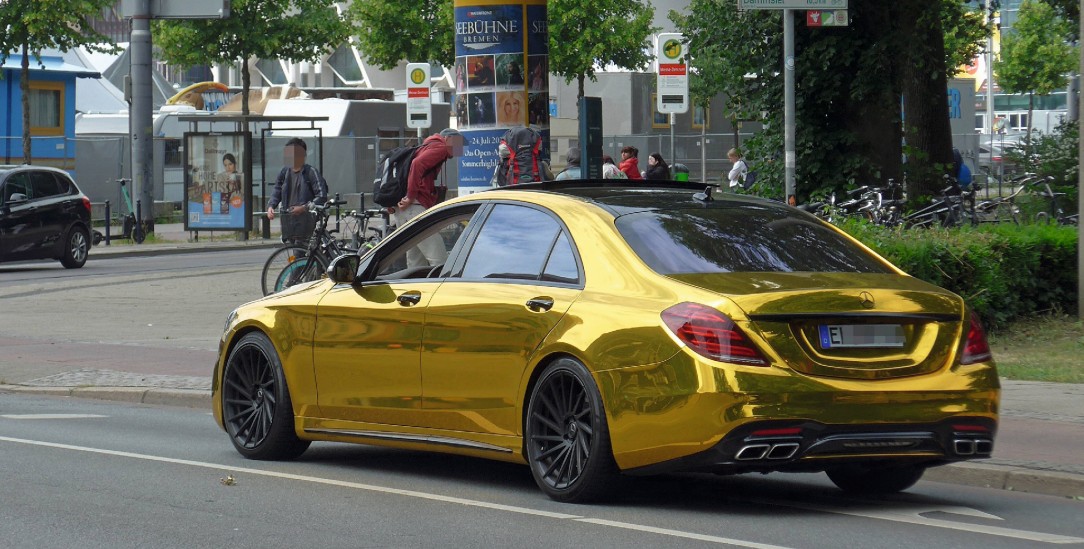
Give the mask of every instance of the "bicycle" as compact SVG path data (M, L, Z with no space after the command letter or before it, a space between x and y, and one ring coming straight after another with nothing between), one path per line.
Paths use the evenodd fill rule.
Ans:
M345 253L352 253L357 251L346 247L333 234L337 231L327 229L330 212L330 208L341 205L346 202L332 198L322 205L314 205L310 207L310 214L316 216L316 226L306 244L302 245L291 239L283 238L285 246L275 251L266 261L262 271L261 284L264 295L270 295L295 284L319 279L325 275L327 267L333 259Z
M1054 192L1050 184L1054 179L1051 175L1032 183L1036 188L1041 184L1043 189L1035 191L1037 195L1048 200L1050 205L1048 211L1041 211L1035 214L1035 222L1038 224L1042 223L1049 224L1055 223L1059 225L1078 225L1079 221L1079 214L1066 215L1058 202L1058 198L1066 196L1066 193Z

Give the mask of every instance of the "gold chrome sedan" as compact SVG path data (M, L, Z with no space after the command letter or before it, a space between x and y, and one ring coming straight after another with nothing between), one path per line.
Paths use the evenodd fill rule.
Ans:
M228 317L213 382L215 416L240 454L253 459L289 459L301 455L312 441L352 442L455 453L527 464L541 490L558 501L586 501L603 495L614 475L687 471L726 473L823 471L844 491L896 492L914 485L927 467L990 456L997 425L999 390L997 373L981 326L959 296L909 276L842 232L797 209L760 199L713 193L702 184L570 181L526 185L480 193L444 202L395 232L363 257L343 256L331 264L328 279L298 286L240 307Z

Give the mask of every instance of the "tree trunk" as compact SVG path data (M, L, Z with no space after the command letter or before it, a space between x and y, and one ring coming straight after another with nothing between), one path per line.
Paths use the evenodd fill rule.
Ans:
M251 84L251 75L247 65L247 56L242 56L241 67L242 65L242 115L247 116L250 114L249 105L249 92Z
M578 99L585 96L585 80L586 76L584 74L580 74L577 78L578 86Z
M841 112L848 130L855 136L854 152L867 160L856 175L861 184L887 184L889 178L902 184L902 136L900 102L897 86L882 86L875 94L871 91L859 98L849 97ZM892 11L871 2L854 2L854 15L851 20L852 32L875 44L884 40L884 35L892 31L894 24ZM897 69L887 59L879 72L890 83Z
M28 44L24 43L22 48L20 89L21 93L22 117L22 138L23 164L32 164L31 147L30 122L29 79L29 57Z
M901 36L913 37L909 47L901 50L899 80L903 96L904 135L908 151L907 167L909 196L911 200L938 193L944 186L944 175L952 175L952 138L947 106L947 78L942 61L945 55L944 40L940 14L940 0L924 0L898 3L894 6L899 12L896 19L902 31Z

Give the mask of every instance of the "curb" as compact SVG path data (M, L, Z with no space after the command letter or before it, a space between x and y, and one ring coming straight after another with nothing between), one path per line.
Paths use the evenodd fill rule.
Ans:
M976 462L965 462L930 468L923 477L924 481L1013 491L1084 500L1084 475L1054 471L1048 471ZM0 393L12 393L84 398L144 404L182 407L207 410L211 410L211 393L205 390L128 387L37 387L14 385L0 385Z
M14 385L0 385L0 393L11 393L82 398L142 404L171 406L211 410L211 392L204 390L131 387L37 387Z
M200 243L182 244L155 244L144 247L140 245L128 245L121 247L124 249L100 249L104 247L93 247L87 260L141 256L167 255L210 252L233 251L240 249L268 249L281 247L283 243L272 240L264 242L247 243L241 242L213 243L204 244Z

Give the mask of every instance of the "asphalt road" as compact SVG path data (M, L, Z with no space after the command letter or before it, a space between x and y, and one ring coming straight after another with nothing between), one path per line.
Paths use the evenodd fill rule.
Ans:
M675 475L627 481L609 503L586 506L560 504L546 499L534 485L526 467L477 459L319 442L295 462L258 462L241 459L205 411L24 395L0 395L0 500L0 535L5 547L324 547L698 547L702 546L834 548L843 547L1033 547L1084 543L1079 503L1057 498L923 482L906 494L866 499L844 496L820 474L752 476Z

